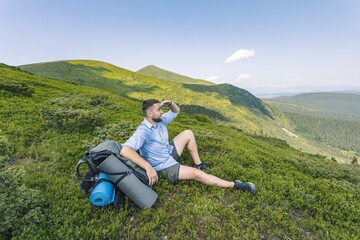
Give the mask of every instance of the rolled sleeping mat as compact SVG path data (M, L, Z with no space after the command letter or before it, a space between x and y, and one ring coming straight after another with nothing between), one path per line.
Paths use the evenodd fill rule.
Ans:
M104 181L102 181L94 188L90 196L90 201L93 205L98 206L104 206L114 202L115 194L115 189L114 185L110 182ZM111 181L106 175L105 173L100 173L98 177L98 181L102 179L106 179Z
M106 173L110 180L114 182L123 192L126 195L141 209L150 208L155 202L158 196L156 192L154 191L148 186L143 183L133 174L132 170L128 167L116 157L113 155L108 156L98 167L101 171Z

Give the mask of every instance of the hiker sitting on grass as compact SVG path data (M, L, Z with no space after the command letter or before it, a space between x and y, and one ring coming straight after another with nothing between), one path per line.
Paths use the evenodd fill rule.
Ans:
M253 183L244 183L238 180L233 182L227 181L199 170L208 168L208 166L200 160L194 135L191 130L186 130L177 135L170 143L168 137L168 133L166 125L176 118L181 109L176 104L169 100L165 100L161 102L155 99L148 99L143 102L142 109L145 115L145 119L139 126L132 136L125 142L120 152L122 156L129 159L137 165L144 169L149 179L149 186L154 185L158 180L158 174L162 174L169 180L174 183L180 180L194 180L207 185L214 185L222 187L234 188L235 189L255 193L255 187ZM178 161L186 145L194 162L193 167L185 166L177 162ZM165 114L162 109L163 105L171 109ZM140 150L140 155L135 151Z

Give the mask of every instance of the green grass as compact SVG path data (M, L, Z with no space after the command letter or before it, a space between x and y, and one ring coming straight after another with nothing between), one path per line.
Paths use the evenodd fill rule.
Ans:
M194 84L211 85L215 85L215 84L208 81L203 80L199 79L196 79L188 77L175 73L162 69L153 65L149 65L137 71L139 73L145 74L148 75L161 79L171 81L188 84Z
M224 124L245 132L284 139L292 146L310 153L326 155L329 159L334 157L340 162L351 162L356 152L336 148L313 139L306 135L294 139L281 129L285 127L294 130L294 125L287 116L283 114L275 107L255 97L247 91L228 84L210 84L202 82L152 66L145 68L147 75L127 70L104 62L84 60L71 60L33 64L21 66L21 69L26 70L38 75L56 79L70 83L96 87L126 98L142 101L149 98L171 99L179 105L184 113L191 115L198 114L206 115L215 124ZM331 115L344 116L344 114L334 113ZM151 74L166 79L165 80L151 76ZM313 110L318 113L327 111ZM341 99L345 101L344 94ZM320 98L315 95L315 100Z
M323 156L306 154L291 147L283 140L244 133L225 125L210 123L205 117L182 114L168 126L170 139L186 129L191 129L196 137L201 158L213 167L207 172L228 180L252 181L257 187L256 195L215 187L208 187L192 181L183 181L174 185L161 177L154 189L160 196L151 210L117 210L111 206L100 208L91 205L88 198L80 191L74 173L75 165L84 154L89 146L106 139L124 142L143 118L140 101L98 89L36 76L2 65L0 69L0 79L7 79L8 84L18 84L32 90L31 96L9 88L0 88L0 157L1 175L0 210L3 216L0 227L1 239L130 239L194 239L198 238L217 239L358 239L360 235L360 177L359 166L342 164L327 160ZM181 164L192 165L189 153L185 150ZM72 121L74 111L79 121L89 121L86 127L79 127L77 121ZM59 116L59 108L65 114Z
M248 132L260 132L260 130L273 136L281 137L282 133L262 102L247 91L227 84L213 85L203 85L194 80L189 80L184 83L176 78L177 74L172 73L169 81L120 68L107 63L94 61L76 60L70 61L62 61L27 65L21 66L21 69L32 72L37 75L69 82L75 82L84 85L100 88L118 95L139 100L144 100L150 98L164 99L169 98L173 99L180 107L184 105L185 112L189 114L195 114L194 109L203 108L202 114L208 115L215 123L225 123ZM162 73L168 73L167 71L161 70Z

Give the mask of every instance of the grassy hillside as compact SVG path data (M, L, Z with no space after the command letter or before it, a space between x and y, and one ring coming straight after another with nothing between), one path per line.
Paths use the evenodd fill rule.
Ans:
M200 113L208 116L215 123L225 123L247 132L263 132L273 136L284 138L288 137L280 129L272 118L265 105L261 101L245 90L227 84L213 85L189 84L179 83L175 81L169 81L138 73L129 71L106 63L95 61L74 60L25 65L20 68L35 74L42 76L70 82L74 81L80 84L100 88L122 96L140 100L151 98L165 99L170 98L180 105L184 112L190 114Z
M186 78L190 83L179 83L176 77L182 75L174 74L168 74L168 71L157 68L157 72L167 75L171 81L163 80L152 76L134 72L106 63L97 61L81 60L73 60L69 61L62 61L33 64L21 66L21 69L29 71L37 75L56 79L71 83L90 86L102 89L124 97L130 98L141 101L150 98L167 99L169 98L179 104L183 112L197 117L202 119L207 118L209 122L217 124L225 124L242 131L280 138L285 140L293 146L311 153L327 155L330 159L333 156L343 162L352 160L353 154L332 148L327 145L305 137L294 138L282 129L287 128L292 126L288 119L281 112L258 99L247 91L228 84L209 85L195 84L194 79Z
M149 65L137 71L139 73L140 73L152 76L160 79L182 83L189 84L194 84L211 85L215 85L215 84L208 81L203 80L199 79L196 79L185 76L172 72L162 69L153 65Z
M201 158L213 167L207 172L229 180L237 179L254 182L257 187L256 195L214 187L209 187L190 181L184 181L174 185L161 177L154 189L160 196L153 207L144 211L123 209L119 211L111 206L102 208L93 207L86 196L80 191L74 176L74 168L89 146L107 139L124 142L142 120L141 102L98 89L36 76L5 65L0 65L0 168L0 208L3 218L0 225L0 238L5 239L167 239L316 239L357 239L360 234L360 174L358 166L338 164L318 155L310 155L294 149L281 140L245 134L227 126L201 122L192 117L182 113L168 126L171 139L185 129L192 129L197 139ZM189 153L184 152L182 164L191 165Z
M288 97L281 97L273 99L273 101L289 103L300 105L312 109L322 110L333 113L338 114L354 116L358 118L360 117L360 94L332 93L309 93Z

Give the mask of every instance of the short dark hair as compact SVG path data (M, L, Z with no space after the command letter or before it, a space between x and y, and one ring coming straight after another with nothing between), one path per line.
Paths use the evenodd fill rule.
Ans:
M149 99L144 101L142 106L142 110L146 117L146 113L148 109L156 103L159 103L159 100L155 99Z

